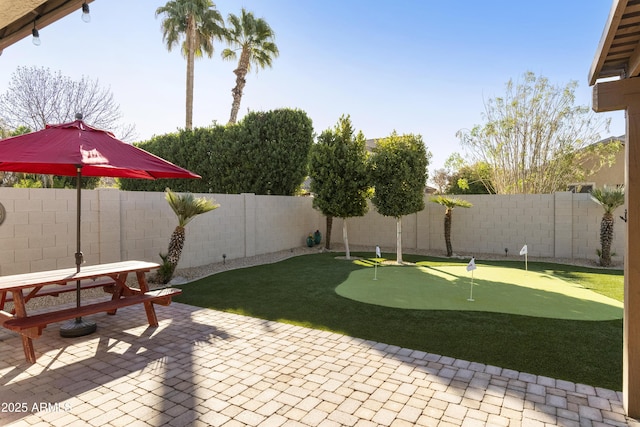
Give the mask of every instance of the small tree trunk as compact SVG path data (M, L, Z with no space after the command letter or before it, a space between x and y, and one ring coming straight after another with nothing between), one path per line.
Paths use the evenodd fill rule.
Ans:
M326 229L325 244L325 248L328 250L332 249L331 248L331 239L332 225L333 217L331 216L326 216Z
M453 255L451 240L451 235L452 215L452 211L448 208L445 213L444 226L444 233L446 246L447 256L450 257Z
M605 266L611 266L611 246L613 238L614 224L614 219L612 214L604 214L601 221L600 238L601 246L600 265Z
M402 217L397 217L397 258L396 262L401 265L403 261L402 254Z
M177 226L172 234L170 241L168 250L167 255L167 261L172 267L172 273L175 269L179 261L184 246L185 238L185 227Z
M347 226L347 222L346 218L343 218L343 240L345 247L345 251L346 259L349 260L351 259L348 241Z

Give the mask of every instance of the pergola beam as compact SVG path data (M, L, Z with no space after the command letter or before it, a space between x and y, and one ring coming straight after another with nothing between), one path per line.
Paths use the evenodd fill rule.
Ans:
M615 33L612 29L617 29L627 6L628 0L614 0L600 41L589 73L588 79L591 86L595 84L598 79L606 76L601 75L607 55L606 54L610 49L615 37ZM612 77L618 74L616 73L612 73L606 77Z
M598 83L593 88L593 109L597 112L605 112L619 110L626 110L625 176L625 206L627 210L627 220L625 224L627 238L624 265L624 302L623 335L623 403L626 413L631 417L640 418L640 261L640 182L640 78L630 78L621 80Z
M640 79L622 79L614 81L598 83L594 86L592 94L592 109L596 112L607 112L623 110L627 108L630 102L629 97L640 97Z
M39 30L60 19L74 12L80 11L83 3L90 3L94 0L55 0L23 2L15 1L15 3L22 3L16 5L10 0L0 0L0 7L4 6L8 8L1 13L7 13L11 12L21 14L16 18L8 18L10 22L3 22L4 26L0 27L0 51L26 37L30 36L34 25L34 21L36 21L36 28ZM9 10L8 5L20 10ZM5 17L0 14L0 19Z

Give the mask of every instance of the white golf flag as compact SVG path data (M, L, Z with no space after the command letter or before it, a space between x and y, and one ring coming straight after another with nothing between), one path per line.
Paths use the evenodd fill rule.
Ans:
M526 244L525 244L520 251L520 255L524 255L528 254L528 249Z
M376 256L377 258L381 258L381 251L379 246L376 246L375 252L376 250Z
M472 257L466 268L467 271L471 271L476 269L477 268L475 263L475 259L473 258Z

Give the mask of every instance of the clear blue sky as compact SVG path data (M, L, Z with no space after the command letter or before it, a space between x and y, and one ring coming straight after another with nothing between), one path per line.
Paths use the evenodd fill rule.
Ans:
M239 12L242 6L268 21L276 33L276 41L281 53L272 68L248 75L239 117L250 110L267 110L284 107L302 108L312 118L316 134L334 125L341 114L350 114L355 128L363 131L367 138L385 137L393 131L421 134L433 157L430 170L441 166L450 154L461 151L455 132L482 123L483 101L504 94L505 82L519 79L526 70L549 78L552 83L563 85L572 80L578 81L577 103L590 106L591 94L587 76L611 6L612 0L541 0L534 2L499 0L477 1L381 0L217 0L216 5L223 15ZM95 0L91 5L92 23L82 23L79 11L39 31L43 45L35 47L29 37L5 49L0 59L0 93L5 91L16 66L44 66L76 79L85 75L110 88L123 114L123 123L135 124L140 141L183 127L186 63L177 49L168 53L162 40L161 19L154 16L156 8L166 3L162 0ZM230 112L235 63L223 62L218 55L224 46L219 44L213 58L197 60L195 74L194 126L206 126L214 122L226 124ZM601 137L624 134L624 113L613 112L610 132Z

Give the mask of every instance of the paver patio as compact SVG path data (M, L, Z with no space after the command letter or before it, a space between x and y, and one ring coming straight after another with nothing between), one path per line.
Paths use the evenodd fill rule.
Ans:
M98 332L87 337L60 338L56 324L49 326L35 343L37 363L32 366L24 361L19 335L0 328L0 425L31 426L307 426L550 426L640 426L637 421L626 419L618 392L383 344L317 330L174 303L157 309L160 327L149 329L143 311L137 307L121 308L116 316L99 315L91 316L98 324Z

